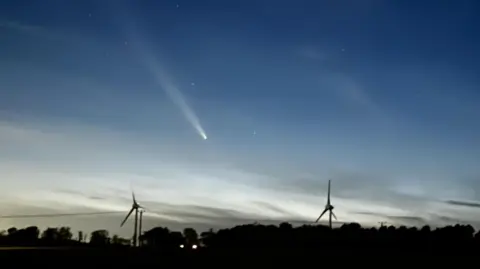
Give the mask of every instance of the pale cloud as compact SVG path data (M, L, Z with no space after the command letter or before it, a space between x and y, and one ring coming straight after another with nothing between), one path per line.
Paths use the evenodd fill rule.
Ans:
M338 48L334 50L330 49L321 49L314 46L303 46L295 50L295 53L301 57L318 62L318 66L323 69L318 76L317 79L322 89L326 89L331 91L344 100L352 105L364 110L370 113L374 113L378 115L384 115L385 112L373 98L366 88L358 81L351 76L345 73L339 72L336 67L341 59L342 48Z
M3 29L27 35L34 37L37 37L59 41L66 42L73 44L80 42L85 43L92 43L99 44L88 38L83 37L76 34L72 34L71 32L60 31L55 28L50 27L52 26L46 27L41 25L29 23L24 21L18 21L6 20L4 21L0 21L0 29Z
M148 209L146 216L152 224L182 227L195 224L197 228L220 227L245 221L261 221L280 222L286 220L309 223L322 212L325 201L325 184L317 183L308 187L304 181L285 182L272 180L267 176L257 174L244 170L235 170L234 166L219 162L198 163L191 159L185 163L183 158L173 158L168 152L158 153L154 141L136 139L136 134L92 126L71 123L67 124L40 122L26 122L18 123L2 121L0 125L0 146L10 149L7 154L13 154L14 158L8 158L4 150L0 158L0 176L3 180L1 192L5 202L2 207L2 212L17 214L59 212L122 211L126 213L131 205L131 189L135 191L138 201ZM385 196L370 200L367 189L357 186L358 195L351 195L340 182L337 187L334 179L332 200L339 220L347 222L355 221L364 224L374 225L385 216L421 216L429 212L440 212L443 218L466 219L472 208L466 207L460 211L448 208L449 204L422 199L412 200L409 204L402 200L412 199L413 196L397 194L393 191L387 192ZM113 222L114 216L103 217L87 218L93 223L78 225L73 222L74 229L89 229ZM129 230L106 226L116 233L128 235ZM57 219L41 220L42 225L57 225ZM16 219L10 219L0 224L4 227L17 223ZM376 212L376 216L360 214L354 212ZM296 189L284 188L285 184L300 186ZM29 219L32 224L37 224L37 219ZM387 190L388 184L377 188ZM171 145L169 151L175 150L175 145ZM123 216L120 212L117 221ZM27 223L23 219L18 223Z
M480 208L480 203L476 202L463 201L449 200L445 202L448 204L460 206L472 207L476 208Z
M337 72L328 72L319 76L319 80L321 84L326 86L333 91L338 94L338 96L342 98L351 104L370 113L384 114L383 110L380 107L373 99L371 94L367 90L364 86L350 76Z

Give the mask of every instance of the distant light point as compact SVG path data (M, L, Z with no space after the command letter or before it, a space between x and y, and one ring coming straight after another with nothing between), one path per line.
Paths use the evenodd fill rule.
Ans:
M195 83L193 82L192 81L191 86L195 86Z
M92 14L90 13L87 15L90 17L92 17Z
M177 3L176 8L179 8L179 5Z
M123 43L126 45L129 43L126 41Z
M343 48L340 50L343 52L346 50Z

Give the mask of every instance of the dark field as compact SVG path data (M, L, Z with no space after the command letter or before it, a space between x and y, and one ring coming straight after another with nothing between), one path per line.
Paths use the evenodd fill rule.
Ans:
M55 248L17 249L1 248L0 257L2 264L7 265L0 268L15 268L23 266L45 266L57 268L73 267L94 268L124 268L136 266L141 266L170 268L177 267L182 268L206 266L237 267L255 267L260 266L264 267L304 266L310 266L322 264L327 264L349 266L365 266L372 265L377 266L392 265L417 266L421 263L429 266L455 263L457 269L469 265L478 260L480 252L474 251L464 252L451 249L434 251L410 250L402 247L397 249L378 248L333 250L323 249L232 249L215 250L201 249L194 251L163 251L134 248L117 249L103 248Z

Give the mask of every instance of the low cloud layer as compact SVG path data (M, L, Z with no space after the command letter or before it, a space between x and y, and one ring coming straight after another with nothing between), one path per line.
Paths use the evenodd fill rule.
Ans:
M279 223L285 221L301 224L313 222L323 209L326 198L326 184L320 175L304 175L295 180L272 180L268 185L260 175L243 170L239 171L223 163L207 162L200 166L169 156L168 152L157 154L140 142L131 139L132 135L124 135L119 131L100 129L92 126L34 123L25 122L21 124L4 121L0 123L0 142L11 149L14 157L0 156L0 170L6 183L1 191L6 201L11 205L6 212L13 215L23 215L33 212L40 214L55 212L115 211L127 213L131 203L131 190L135 191L138 201L147 208L146 223L155 223L180 227L195 225L199 228L214 227L225 227L229 225L253 222ZM337 173L332 185L332 201L340 221L355 221L367 225L375 225L379 221L387 221L395 224L416 225L446 223L446 219L465 221L471 220L470 211L449 209L447 205L474 209L478 204L457 201L437 202L431 199L398 192L392 189L394 181L360 179L362 174ZM31 222L54 226L56 218L39 220L35 219L8 219L2 226ZM92 227L103 222L110 223L113 216L91 216L87 219L93 224L81 224ZM440 217L424 217L429 212L439 212L443 210L445 214ZM73 223L75 229L84 229L79 225ZM357 212L374 212L368 214ZM153 148L159 145L152 143Z
M480 203L478 202L459 201L453 200L448 200L450 201L446 201L446 203L451 205L462 206L476 208L480 208Z

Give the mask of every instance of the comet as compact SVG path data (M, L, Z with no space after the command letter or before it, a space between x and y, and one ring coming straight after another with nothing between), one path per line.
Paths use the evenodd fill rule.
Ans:
M208 138L201 124L199 119L191 107L189 106L180 90L172 83L170 79L161 68L157 66L151 69L154 71L156 80L159 84L162 87L173 102L180 110L186 119L192 126L200 136L202 138L205 140Z
M163 88L172 101L180 110L186 119L192 126L203 140L207 140L207 136L202 126L199 119L193 110L188 104L179 88L175 85L165 69L156 58L155 56L142 41L143 39L138 37L133 28L129 28L129 32L131 39L137 41L132 43L132 47L139 55L141 60L153 75L155 80L160 87Z

